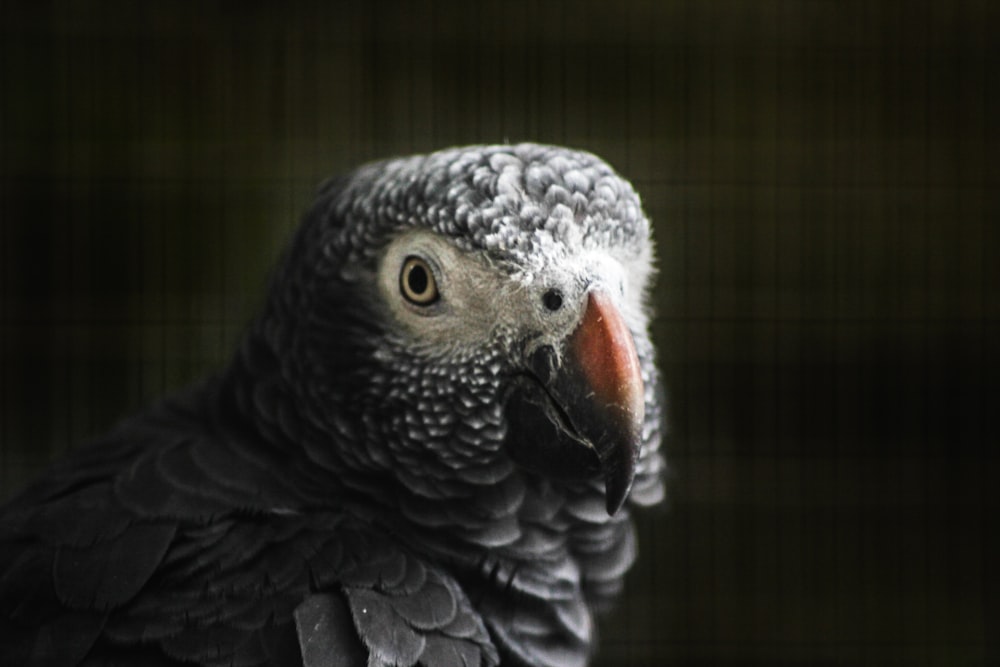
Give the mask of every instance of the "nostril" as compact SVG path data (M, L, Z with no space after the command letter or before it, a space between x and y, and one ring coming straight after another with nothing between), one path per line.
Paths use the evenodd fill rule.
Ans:
M563 302L563 298L561 292L555 289L550 289L543 294L542 299L544 306L549 310L554 312L560 309Z

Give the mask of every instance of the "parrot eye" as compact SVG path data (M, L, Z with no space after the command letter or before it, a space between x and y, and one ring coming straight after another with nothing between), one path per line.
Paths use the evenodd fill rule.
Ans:
M405 298L412 303L421 306L427 306L438 300L439 294L432 270L426 261L416 256L408 256L405 260L400 275L400 290Z

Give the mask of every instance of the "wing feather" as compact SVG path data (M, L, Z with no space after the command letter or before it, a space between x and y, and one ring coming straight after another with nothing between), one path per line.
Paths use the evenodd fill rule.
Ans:
M295 621L304 667L360 667L367 664L367 654L356 633L350 611L344 600L337 594L317 594L309 597L295 609Z
M107 610L118 607L134 597L147 582L162 560L175 534L175 525L167 523L133 525L113 540L100 542L85 548L64 547L56 551L53 574L55 591L60 600L70 608L81 609Z

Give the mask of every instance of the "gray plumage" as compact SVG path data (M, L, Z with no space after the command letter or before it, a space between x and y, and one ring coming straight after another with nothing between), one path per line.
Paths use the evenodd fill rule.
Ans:
M60 464L9 504L0 515L0 664L83 665L584 665L594 649L594 613L610 606L637 551L629 507L656 504L663 496L659 388L643 303L653 261L648 222L632 186L587 152L526 144L464 148L371 164L325 185L275 273L269 296L229 367L216 377L138 414Z

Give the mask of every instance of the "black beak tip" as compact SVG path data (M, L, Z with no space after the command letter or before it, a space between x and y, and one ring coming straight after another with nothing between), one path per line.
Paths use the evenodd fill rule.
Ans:
M606 507L609 516L614 516L620 509L628 496L633 483L635 472L635 455L634 450L618 461L614 461L607 467L604 477L605 481Z

